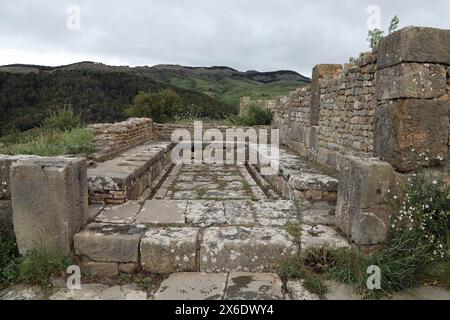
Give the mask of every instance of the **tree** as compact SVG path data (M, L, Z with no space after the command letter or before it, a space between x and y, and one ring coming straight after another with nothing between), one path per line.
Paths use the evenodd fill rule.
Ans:
M368 37L367 41L368 40L372 49L376 48L383 37L383 36L385 32L379 29L376 28L372 30L369 30ZM389 26L388 33L389 35L396 31L398 29L399 23L400 21L398 16L396 15L391 21Z
M177 114L181 111L182 103L182 99L173 90L168 89L155 93L142 91L134 98L132 106L124 111L128 117L144 117L151 118L156 122L167 122L173 120Z

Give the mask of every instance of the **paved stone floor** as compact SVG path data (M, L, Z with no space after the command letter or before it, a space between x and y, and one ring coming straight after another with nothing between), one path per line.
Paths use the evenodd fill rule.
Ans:
M261 300L284 299L307 300L320 298L304 289L302 281L289 281L284 284L275 272L286 258L294 256L311 247L349 247L348 243L334 228L333 203L322 202L310 203L302 207L290 200L280 200L275 191L266 185L262 187L258 185L244 166L200 165L182 165L174 168L151 199L128 202L122 205L94 205L89 208L91 224L75 236L75 249L77 254L89 260L87 266L100 268L97 272L109 270L113 276L119 266L132 262L133 269L139 262L141 270L153 274L166 274L167 278L152 291L143 291L133 284L123 285L109 285L92 283L83 285L81 290L67 290L63 281L43 293L39 288L19 285L0 292L1 299L138 300L205 299L234 300L248 299ZM432 297L436 299L449 298L448 292L435 288L427 288L397 295L403 299ZM360 299L349 287L328 283L330 290L327 299Z
M98 283L81 284L81 290L69 290L64 286L65 282L62 278L51 288L44 290L38 287L20 284L0 291L0 300L226 300L230 301L243 300L319 300L318 296L309 292L304 288L302 280L296 281L289 281L284 285L279 276L272 273L258 273L232 272L230 273L176 273L171 275L158 286L157 290L147 291L138 288L137 284L115 285L109 285ZM394 294L384 299L401 300L450 300L450 291L442 288L429 286L412 289ZM326 300L360 300L364 297L355 294L352 288L347 285L326 281L328 292L324 298Z

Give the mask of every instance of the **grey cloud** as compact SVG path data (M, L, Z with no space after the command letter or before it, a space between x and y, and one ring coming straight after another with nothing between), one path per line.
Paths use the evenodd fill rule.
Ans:
M316 63L342 63L368 49L367 41L366 10L369 5L380 5L383 25L386 29L389 21L396 13L400 16L401 26L419 25L449 28L450 1L444 0L425 1L419 0L402 1L375 0L311 1L289 0L274 1L262 0L240 0L216 1L208 0L124 1L114 0L110 1L66 0L59 1L43 0L0 0L0 63L30 63L55 65L51 55L57 52L68 52L71 60L83 57L96 61L117 61L131 65L150 65L160 63L178 64L199 66L226 65L242 70L256 69L262 71L280 69L292 69L308 75ZM81 30L72 32L66 28L67 15L66 10L69 5L79 5L82 11ZM33 53L38 61L24 61L24 56L6 57L1 52L6 49L13 49L23 53Z

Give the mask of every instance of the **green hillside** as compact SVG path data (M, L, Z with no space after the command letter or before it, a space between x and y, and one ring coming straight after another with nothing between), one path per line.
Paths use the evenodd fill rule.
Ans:
M187 78L172 78L166 82L172 85L178 87L201 92L220 101L229 105L235 106L239 104L240 97L245 96L249 96L255 99L271 99L281 95L286 95L288 92L293 91L300 86L305 85L303 82L282 80L268 83L262 83L247 79L234 79L230 78L218 80L211 80L195 78L185 79Z

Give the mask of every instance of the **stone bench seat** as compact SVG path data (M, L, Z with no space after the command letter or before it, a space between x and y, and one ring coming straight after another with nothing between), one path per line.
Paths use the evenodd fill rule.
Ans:
M321 169L316 166L313 167L310 163L299 156L283 148L279 148L278 171L264 177L267 181L273 185L286 197L293 200L303 199L317 201L336 201L339 181L335 178L323 173ZM277 160L276 155L268 155L266 147L260 147L259 161L257 166L259 170L266 164L271 162L275 164ZM249 145L255 151L256 145Z
M163 173L171 164L170 152L174 145L170 142L151 142L124 152L114 159L98 164L94 167L88 169L88 177L89 197L90 203L120 204L130 200L137 200L146 189L157 184Z

